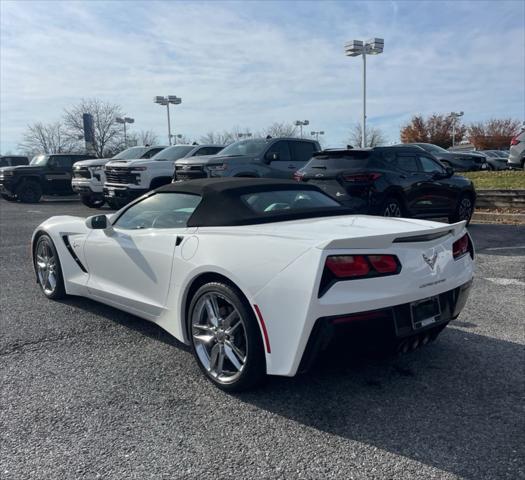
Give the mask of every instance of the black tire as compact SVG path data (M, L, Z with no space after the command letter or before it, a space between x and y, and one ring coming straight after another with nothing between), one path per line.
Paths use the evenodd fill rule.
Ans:
M209 282L200 287L192 297L188 311L187 326L192 350L197 363L204 374L211 382L222 390L230 392L246 390L254 387L264 380L266 371L265 356L262 338L258 323L250 306L238 289L228 284L220 282ZM204 299L214 296L225 303L218 303L221 318L224 314L227 319L230 312L235 308L238 313L238 322L241 326L236 329L237 340L242 340L239 347L245 355L242 368L237 371L232 380L220 379L211 370L211 356L207 351L204 355L208 360L210 369L202 361L203 349L200 349L200 357L194 336L202 330L193 327L194 319L198 319L200 311L208 311L203 307ZM229 362L224 350L229 341L236 342L231 336L226 335L226 339L219 339L220 332L229 332L223 325L224 320L220 318L217 322L219 326L206 345L211 350L216 347L222 348L221 353L223 360ZM232 310L227 309L229 303ZM244 353L242 347L244 341ZM220 310L224 308L224 313Z
M16 193L18 199L23 203L37 203L40 201L42 194L42 187L37 181L33 180L26 180L17 188Z
M403 208L400 201L395 197L388 197L385 201L381 207L380 211L380 215L387 217L396 217L398 218L403 216Z
M106 201L110 209L117 210L119 210L123 205L122 203L115 199L106 199Z
M474 211L474 205L473 200L471 195L467 194L462 194L459 198L454 211L452 215L449 216L449 223L456 223L463 220L467 220L467 226L470 222Z
M105 204L105 200L103 197L91 195L82 195L80 198L82 203L90 208L100 208Z
M17 197L14 195L0 194L3 199L10 202L15 202L17 201Z
M38 239L35 246L33 254L33 262L35 270L37 274L37 281L44 295L50 299L57 300L65 297L66 295L62 271L61 268L59 256L52 240L47 234L42 234ZM47 271L50 272L46 277L39 262L42 257L39 258L41 247L44 251L48 251L54 260L52 269L48 270L51 265L51 261L47 262L48 267ZM53 288L53 284L49 280L52 271L55 279L55 284Z

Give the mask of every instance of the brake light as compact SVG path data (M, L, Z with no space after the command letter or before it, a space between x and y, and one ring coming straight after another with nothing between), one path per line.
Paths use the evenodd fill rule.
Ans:
M469 242L468 235L466 234L463 236L458 240L453 243L453 255L454 259L457 259L468 253L469 249Z
M365 276L370 272L370 268L365 256L359 255L349 255L347 256L339 255L337 256L329 256L326 261L326 266L337 278L348 278Z
M294 172L293 177L294 180L299 182L302 181L303 177L304 177L305 173L299 170L299 171Z
M383 175L380 173L373 172L371 173L365 173L347 174L343 174L343 178L346 182L357 183L370 183L376 180Z
M398 268L398 263L396 257L391 255L371 255L367 257L376 271L382 274L389 273L395 273Z
M517 134L516 136L512 138L510 144L511 146L518 145L520 143L520 139L519 141Z

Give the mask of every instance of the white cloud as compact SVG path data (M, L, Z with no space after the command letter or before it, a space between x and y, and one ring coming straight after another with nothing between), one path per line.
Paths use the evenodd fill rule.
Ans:
M122 104L127 113L136 118L135 129L152 129L165 138L165 112L152 102L153 95L178 94L184 102L173 110L173 131L195 137L211 130L223 130L237 125L257 130L275 121L311 120L312 128L326 130L329 144L343 144L347 128L361 117L361 59L347 59L343 54L343 44L350 38L367 38L377 31L386 37L385 53L368 61L368 120L386 129L394 141L402 123L413 113L445 112L462 109L468 121L497 116L524 116L524 25L507 20L510 13L523 16L523 4L483 4L495 13L480 12L476 5L465 12L465 5L443 4L443 14L397 3L372 2L364 4L330 3L155 3L123 2L18 3L1 2L0 85L1 116L0 149L14 149L27 123L57 120L64 109L82 97L98 97ZM454 15L468 15L475 18L459 23Z

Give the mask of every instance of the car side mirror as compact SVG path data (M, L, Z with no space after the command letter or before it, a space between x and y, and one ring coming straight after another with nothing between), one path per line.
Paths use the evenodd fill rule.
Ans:
M449 178L453 176L454 175L454 171L453 167L449 166L448 165L445 169L445 174L446 178Z
M265 155L265 160L269 163L273 161L278 161L279 159L279 153L275 152L267 152Z
M94 215L87 218L85 222L87 228L92 229L107 229L110 224L108 224L108 220L106 215L100 214L98 215Z

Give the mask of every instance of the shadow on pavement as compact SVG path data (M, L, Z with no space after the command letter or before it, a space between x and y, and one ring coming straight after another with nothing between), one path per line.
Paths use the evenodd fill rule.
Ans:
M525 226L521 225L482 224L470 224L469 231L473 238L475 246L477 252L490 255L521 256L525 256Z

